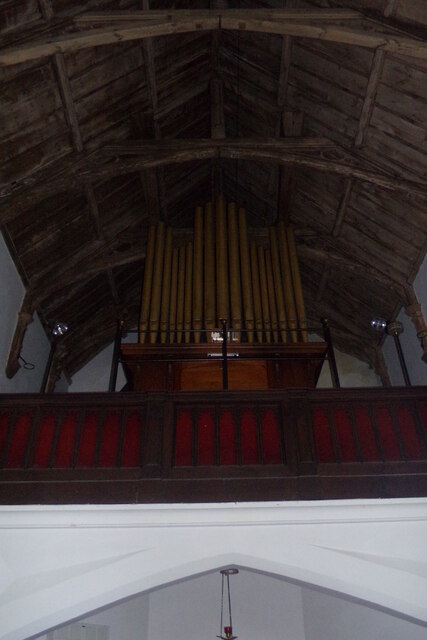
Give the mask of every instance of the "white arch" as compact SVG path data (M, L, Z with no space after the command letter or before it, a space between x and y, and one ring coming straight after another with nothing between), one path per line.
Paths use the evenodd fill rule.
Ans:
M22 640L125 598L180 580L232 564L313 585L359 599L427 623L427 499L411 500L254 504L63 507L5 507L0 510L0 635L4 640Z

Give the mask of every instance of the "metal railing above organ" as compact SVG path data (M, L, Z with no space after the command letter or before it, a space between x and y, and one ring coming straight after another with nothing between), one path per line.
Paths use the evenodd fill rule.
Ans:
M298 262L293 231L281 222L268 228L268 237L256 240L249 238L245 211L233 203L225 204L223 197L219 197L214 206L210 203L196 209L193 240L174 246L174 231L161 222L149 229L142 291L139 342L153 344L197 344L211 338L210 332L221 331L223 321L227 320L227 326L237 340L252 343L295 343L307 341L307 323Z

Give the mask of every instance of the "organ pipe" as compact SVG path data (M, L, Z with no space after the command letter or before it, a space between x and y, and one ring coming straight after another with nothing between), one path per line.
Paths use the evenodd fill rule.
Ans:
M251 241L250 251L252 284L254 308L255 323L257 339L259 343L263 343L263 323L261 303L260 285L259 276L258 261L257 248L255 243Z
M228 207L229 257L229 269L231 312L231 325L233 329L237 330L239 339L242 326L242 309L241 292L240 269L239 244L236 207L234 203L230 203Z
M278 222L278 232L279 250L285 298L286 314L292 342L298 342L297 327L297 317L294 297L292 277L290 266L289 255L285 229L283 221Z
M170 312L169 325L169 339L171 343L175 343L177 323L176 325L177 317L177 304L178 282L178 255L179 251L178 248L174 248L172 255L171 282Z
M186 244L185 257L185 283L184 306L184 329L185 343L189 344L191 335L192 305L192 278L193 256L193 247L191 242Z
M177 303L177 330L176 337L177 343L182 343L182 336L184 317L184 300L185 278L185 246L181 246L179 249L178 266L178 280Z
M166 231L166 235L164 255L163 277L162 282L161 313L160 318L160 340L162 344L166 343L168 333L169 317L169 310L171 287L171 274L172 252L172 231L169 227Z
M243 313L245 321L245 326L248 342L252 344L254 337L254 322L253 301L251 279L251 273L249 252L247 235L246 216L244 209L239 209L239 229L240 251L241 274L243 299Z
M294 234L292 228L288 227L286 230L286 234L288 245L290 263L293 283L293 289L295 297L296 308L298 319L298 324L300 328L302 340L305 342L307 341L307 324L304 301L301 282L300 273L296 250Z
M264 249L262 246L258 246L258 265L260 285L261 301L262 315L264 333L267 343L271 343L271 328L270 313L268 293L267 275L266 270Z
M214 229L212 204L208 203L205 207L205 220L204 237L205 243L204 266L204 288L205 296L204 305L205 327L208 330L212 330L216 327L215 316L215 294L216 290L215 283L215 256Z
M203 314L203 211L201 207L197 207L195 215L194 238L193 276L193 315L194 341L199 344L201 335Z
M150 306L153 266L154 256L155 234L155 226L151 224L148 231L148 235L146 251L145 265L141 301L140 324L140 330L139 341L143 344L146 340Z
M161 299L163 263L165 232L164 223L160 222L157 227L155 248L153 277L149 327L150 327L150 343L153 344L157 342L157 333L159 326L160 305Z
M217 298L217 321L219 322L224 319L229 320L228 305L229 292L228 281L228 266L227 243L227 234L224 197L218 196L216 203L216 276Z
M213 338L210 332L221 329L221 319L226 319L228 327L236 331L237 336L250 343L286 342L290 338L292 342L307 341L307 323L294 235L290 228L285 228L283 222L269 229L268 246L265 241L248 240L245 211L230 203L227 209L221 196L215 203L215 215L211 203L196 208L193 240L178 247L173 246L173 231L161 222L148 230L146 261L142 288L140 326L140 342L157 343L200 343L206 329L208 340Z
M284 297L283 285L282 280L278 247L277 236L275 227L270 227L269 232L272 266L274 281L274 286L276 297L278 320L282 342L287 342L287 321Z

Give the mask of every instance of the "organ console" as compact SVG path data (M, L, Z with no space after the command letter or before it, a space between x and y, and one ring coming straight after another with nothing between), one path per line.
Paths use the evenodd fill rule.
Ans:
M134 390L171 389L221 389L222 327L225 322L230 343L227 354L229 389L264 389L291 386L315 386L326 349L325 343L308 342L306 315L293 229L279 222L268 229L268 236L259 239L249 238L245 211L232 203L226 204L222 196L215 203L196 208L192 241L174 241L174 230L161 222L149 228L141 300L138 345L122 345L122 359Z

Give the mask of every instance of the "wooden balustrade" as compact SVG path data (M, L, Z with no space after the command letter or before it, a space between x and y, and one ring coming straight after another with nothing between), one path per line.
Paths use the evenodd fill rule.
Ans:
M316 391L293 390L243 393L233 392L94 394L0 395L0 504L97 502L102 503L219 501L423 496L427 495L427 388Z

